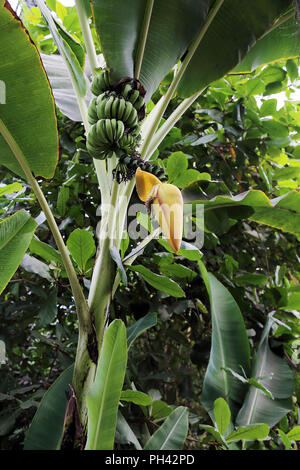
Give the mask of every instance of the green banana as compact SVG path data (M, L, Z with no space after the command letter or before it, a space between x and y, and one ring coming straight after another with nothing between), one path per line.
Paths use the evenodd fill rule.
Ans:
M115 141L117 142L121 139L124 134L125 129L124 124L121 120L117 120L116 123Z
M135 102L137 101L140 96L140 94L138 90L131 90L133 91L129 94L128 99L135 107Z
M96 74L91 84L91 92L96 96L100 95L103 91L111 89L112 83L110 78L110 74L108 70L103 69L96 73Z
M88 107L88 120L89 124L93 124L97 122L98 118L97 113L97 107L96 102L97 102L96 98L93 98L90 103Z
M93 158L100 159L111 158L117 151L118 159L120 154L118 151L123 150L127 156L123 163L123 168L128 167L128 171L124 170L127 175L125 179L121 169L117 168L115 172L117 181L121 182L131 178L133 174L132 169L136 167L138 161L135 152L141 138L140 133L139 119L142 117L140 111L144 105L144 100L138 89L135 89L135 82L127 83L122 85L118 84L114 87L108 70L103 69L98 71L93 80L91 86L91 91L95 96L91 101L88 108L88 120L91 125L87 137L87 149Z
M123 88L122 92L122 96L126 99L127 99L131 92L132 88L132 87L128 82Z
M116 120L114 119L105 119L105 131L107 136L109 140L109 142L113 143L114 141L114 131L116 124Z
M138 117L136 109L133 106L130 114L131 115L129 115L126 123L129 128L134 128L134 127L138 122Z

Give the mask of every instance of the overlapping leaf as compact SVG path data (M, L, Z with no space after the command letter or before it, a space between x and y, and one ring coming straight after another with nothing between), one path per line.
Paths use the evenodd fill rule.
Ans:
M220 397L226 399L231 411L232 416L235 416L246 392L245 384L238 381L225 372L225 368L229 367L235 370L240 370L241 365L247 374L249 372L250 350L246 330L244 325L243 318L238 306L228 290L211 274L206 272L200 262L202 274L210 297L212 324L212 342L209 362L203 384L202 395L202 402L208 412L212 413L215 400Z
M183 76L179 85L179 94L183 97L189 96L223 76L240 62L249 50L273 25L277 19L291 7L292 2L281 0L265 0L258 3L253 0L237 0L213 2L206 0L195 2L189 0L173 2L169 0L150 2L146 0L107 1L103 0L93 0L93 10L96 27L107 63L115 80L136 75L136 68L141 56L140 80L147 91L146 100L149 99L161 81L188 49L192 41L201 34L201 29L205 26L205 33ZM213 8L217 6L216 15L206 24L209 7ZM152 12L148 23L147 12ZM288 58L291 52L287 51ZM259 51L260 58L263 53Z
M36 223L26 211L22 210L17 212L12 216L7 218L0 222L0 293L1 293L17 269L29 245L36 227Z
M250 190L235 196L218 196L211 200L202 200L187 202L189 204L204 204L206 211L221 209L227 212L231 217L244 218L279 229L286 232L294 234L299 237L300 233L300 193L296 190L271 200L262 191L256 190ZM186 193L186 199L190 196Z
M235 0L227 1L225 0L211 24L193 57L179 85L179 94L183 97L187 97L204 88L214 81L222 77L240 62L259 38L266 33L278 17L282 15L293 3L282 0L265 0L258 2L254 0Z
M67 400L66 394L72 381L73 369L73 365L64 371L46 392L41 402L30 426L26 433L24 446L25 450L56 450L59 444L63 428L64 419Z
M0 58L0 73L1 83L5 84L5 104L0 104L0 118L21 149L31 169L35 175L49 179L53 177L58 159L58 141L54 102L48 80L42 65L37 49L31 41L20 20L10 8L8 2L0 0L0 41L1 45ZM23 172L7 144L0 134L0 163L19 175L24 176Z
M144 450L180 450L183 448L184 442L186 438L188 430L188 408L181 406L172 411L172 412L161 426L157 430L151 437L145 445Z
M189 44L198 32L206 17L210 0L201 0L196 2L192 0L179 0L175 2L171 0L158 1L154 0L153 7L141 66L140 79L147 92L147 98L149 99L163 78L182 56L185 52ZM102 0L94 0L93 9L96 27L107 63L111 70L114 79L118 80L127 76L135 77L135 68L140 46L145 29L144 17L148 0L113 0L109 2Z
M261 65L274 62L279 60L299 57L300 53L300 43L299 28L294 15L292 12L292 18L289 14L285 21L262 37L253 47L250 51L237 67L232 71L235 73L251 72ZM275 43L277 47L273 47Z
M261 384L271 392L273 399L268 396L261 390L256 387L251 386L245 399L243 406L239 412L236 421L239 426L246 426L252 424L263 423L267 424L271 427L278 423L282 417L290 411L292 407L292 397L294 386L294 380L293 373L284 359L273 353L269 346L268 339L271 328L274 320L271 314L268 320L262 335L260 343L254 360L253 367L252 376L258 378Z
M120 320L114 320L106 330L97 369L95 380L91 389L87 397L88 413L88 437L86 447L87 450L113 450L115 433L117 421L118 406L124 379L127 361L126 331L124 323Z

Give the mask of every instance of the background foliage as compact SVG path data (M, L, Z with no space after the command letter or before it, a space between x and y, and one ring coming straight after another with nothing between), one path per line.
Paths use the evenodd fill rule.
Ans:
M299 217L300 153L298 144L300 131L300 103L292 94L299 89L297 60L290 60L261 67L248 74L230 74L207 88L166 137L153 157L165 168L171 182L183 189L184 197L207 201L204 220L204 244L201 250L206 267L229 290L242 312L251 348L251 356L258 345L269 314L275 312L269 346L275 354L287 360L296 377L292 409L270 432L271 439L252 443L253 447L272 449L291 448L297 439L285 438L289 431L300 423L299 336L300 286ZM212 332L209 301L198 264L184 255L173 256L160 241L152 241L138 258L138 263L153 273L165 276L178 284L185 293L178 299L167 291L157 291L142 273L127 270L128 285L122 283L113 300L111 318L122 318L128 328L137 320L158 318L156 324L137 338L128 350L128 366L125 379L125 389L135 388L151 396L153 400L150 406L124 399L121 411L137 437L142 440L155 430L172 411L174 406L187 407L189 411L189 432L184 446L188 449L213 449L224 444L204 426L212 423L200 400L203 382L209 358ZM6 359L0 370L0 446L4 449L23 449L24 436L42 397L61 372L73 363L77 338L76 314L66 276L52 237L29 186L17 174L13 177L1 166L0 209L2 217L10 215L19 209L28 208L38 224L35 236L21 265L2 295L0 306L0 339L5 343ZM60 144L60 156L54 180L40 183L61 229L79 276L87 292L96 251L94 228L98 221L99 195L92 162L85 149L85 139L82 125L67 118L57 109ZM38 9L24 10L24 23L41 52L56 53L56 47L48 34L48 28ZM65 27L79 43L82 39L75 11L56 2L56 10ZM261 206L261 190L271 200L283 204L286 197L295 198L295 203L272 212ZM133 448L130 433L121 429L122 419L118 420L116 447ZM165 93L172 77L168 74L148 104L148 110ZM230 197L256 189L251 197L230 205ZM178 106L180 98L175 95L164 119ZM135 246L126 238L122 246L123 255ZM218 195L227 195L227 199L212 201ZM186 420L185 408L177 408ZM139 200L134 193L133 202Z

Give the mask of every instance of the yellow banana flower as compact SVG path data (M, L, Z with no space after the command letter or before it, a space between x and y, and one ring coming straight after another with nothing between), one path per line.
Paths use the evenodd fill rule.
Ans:
M158 222L171 248L177 253L180 248L182 238L183 226L183 201L181 192L176 186L167 183L163 183L155 176L137 167L136 176L136 185L138 196L145 203L149 211L152 206Z

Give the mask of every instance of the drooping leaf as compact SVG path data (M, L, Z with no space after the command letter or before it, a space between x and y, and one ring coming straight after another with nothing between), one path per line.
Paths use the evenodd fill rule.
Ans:
M272 393L273 400L262 391L256 387L251 386L248 392L243 405L238 414L236 422L239 426L246 426L252 424L266 423L271 427L278 423L283 416L285 416L292 406L292 397L294 386L294 378L291 370L285 360L272 352L269 346L268 340L271 327L274 321L272 315L270 315L267 322L261 337L260 343L254 359L253 366L252 377L257 378L264 387Z
M104 0L95 0L93 9L96 27L107 63L112 72L113 79L117 81L127 76L136 76L136 70L142 50L140 80L147 91L146 100L147 102L161 81L189 48L191 43L203 30L204 35L179 84L179 94L183 97L187 97L204 88L212 82L220 78L237 65L255 43L293 3L282 0L265 0L260 3L236 0L229 2L212 2L204 0L197 2L179 0L175 3L168 0L150 2L146 0L122 1L115 0L108 3ZM216 9L217 13L212 19L208 13L209 8Z
M180 95L185 98L202 89L214 81L222 77L237 65L255 44L268 30L280 16L292 7L292 2L281 0L265 0L260 2L245 0L220 1L221 6L206 32L189 64L179 85L178 91Z
M45 260L48 261L54 261L59 264L63 265L62 259L60 254L55 248L40 240L35 236L34 236L31 241L29 248L30 252L39 256Z
M196 200L186 203L194 205L200 204L204 205L205 212L221 208L234 218L247 218L256 222L270 226L295 235L300 237L300 193L295 190L273 199L269 199L263 191L257 190L250 190L235 196L218 196L210 200ZM251 210L248 214L244 209L248 207ZM240 207L241 211L237 211L237 207ZM187 190L186 196L189 194Z
M84 49L78 40L77 40L66 30L62 24L58 22L55 18L53 18L58 31L60 35L70 47L73 52L75 55L82 69L84 68L85 60L86 58Z
M95 380L87 396L88 416L88 434L86 446L86 450L113 450L116 427L119 402L124 379L127 361L126 329L122 321L117 319L112 322L105 332L101 353L97 368Z
M0 222L0 295L20 264L25 253L31 241L37 224L26 211L22 210L17 212L13 215L5 219Z
M156 325L157 323L157 314L151 312L146 315L135 322L134 324L127 328L127 348L129 349L134 340L145 331L150 328Z
M174 410L160 427L151 437L144 446L144 450L180 450L183 448L184 442L187 436L188 430L188 408L180 406Z
M247 374L249 370L250 351L248 339L242 315L237 304L228 290L210 273L205 273L203 268L205 285L209 293L211 310L212 324L212 342L209 362L204 379L201 399L203 404L208 412L212 413L215 400L220 397L226 399L233 417L234 418L240 406L247 391L245 384L237 380L231 376L224 370L228 367L234 370L239 370L241 365Z
M142 450L142 448L136 436L126 420L122 414L119 409L118 413L117 428L116 435L118 435L119 434L122 440L122 443L132 443L135 447L138 450Z
M154 1L140 70L140 79L147 92L146 99L147 102L161 81L186 51L187 47L199 30L205 19L210 1L202 0L195 2L191 0L177 0L174 4L172 0ZM94 0L93 5L93 10L96 28L107 64L112 72L113 79L117 81L127 76L134 77L141 44L146 30L145 14L147 10L148 0L123 0L122 2L115 0L108 2L104 0Z
M49 55L45 54L40 54L51 85L56 104L62 113L72 120L80 122L82 121L82 117L70 76L67 66L64 60L60 55L54 54ZM92 97L90 90L90 81L88 75L91 73L87 63L83 74L87 85L87 92L85 98L86 105L88 105Z
M2 46L0 53L0 73L1 83L5 83L5 104L0 105L0 117L8 131L13 137L23 153L30 168L36 176L41 176L47 179L53 178L58 159L58 146L57 127L54 102L49 84L37 50L23 26L22 22L10 8L9 3L0 0L0 42ZM12 152L0 133L0 163L19 175L25 176Z
M68 186L62 185L59 190L57 200L57 209L59 213L62 217L66 214L67 208L67 203L69 199L69 197L70 191Z
M233 71L235 73L251 72L261 65L285 59L294 58L299 57L300 52L299 48L300 44L299 30L299 26L296 21L294 12L292 11L290 15L286 15L285 20L276 27L265 34L252 48L246 56L241 62ZM275 43L277 47L273 47Z
M249 285L249 284L261 286L265 285L268 281L268 276L264 274L260 273L246 273L248 274L244 274L234 277L234 281L237 285L244 286Z
M72 78L74 86L76 87L80 95L84 97L87 91L87 87L85 78L84 73L79 62L77 57L63 35L61 35L59 30L48 7L40 0L37 0L37 4L43 15L49 27L52 36L55 42L60 54L64 59L67 66L69 72Z
M163 291L175 297L184 297L185 293L178 284L174 281L165 276L159 275L152 272L148 269L141 265L136 265L126 267L131 270L140 274L146 282L156 289Z
M252 441L258 439L264 439L268 436L269 432L269 426L266 424L261 423L263 424L256 424L246 427L240 427L238 428L227 436L226 439L227 442L232 442L242 440L250 440Z
M130 390L125 390L121 392L120 400L137 404L137 405L146 406L150 405L152 402L152 397L142 392L136 390L132 390L128 389Z
M49 267L48 265L34 257L26 253L25 253L20 264L20 265L25 271L37 274L38 275L43 278L47 279L48 281L52 281L53 279L50 272Z
M203 430L209 433L214 437L216 441L223 445L225 444L223 436L220 434L216 428L210 425L206 425L200 424L199 426L200 430L204 429Z
M73 370L73 365L72 365L62 373L59 377L51 386L44 395L31 424L25 436L24 449L27 450L56 450L59 444L63 428L66 405L67 404L66 391L69 391L69 386L72 382Z
M197 273L183 265L177 263L175 264L166 264L160 265L160 272L165 275L173 279L178 280L185 280L189 282L191 282L196 276L197 278Z

